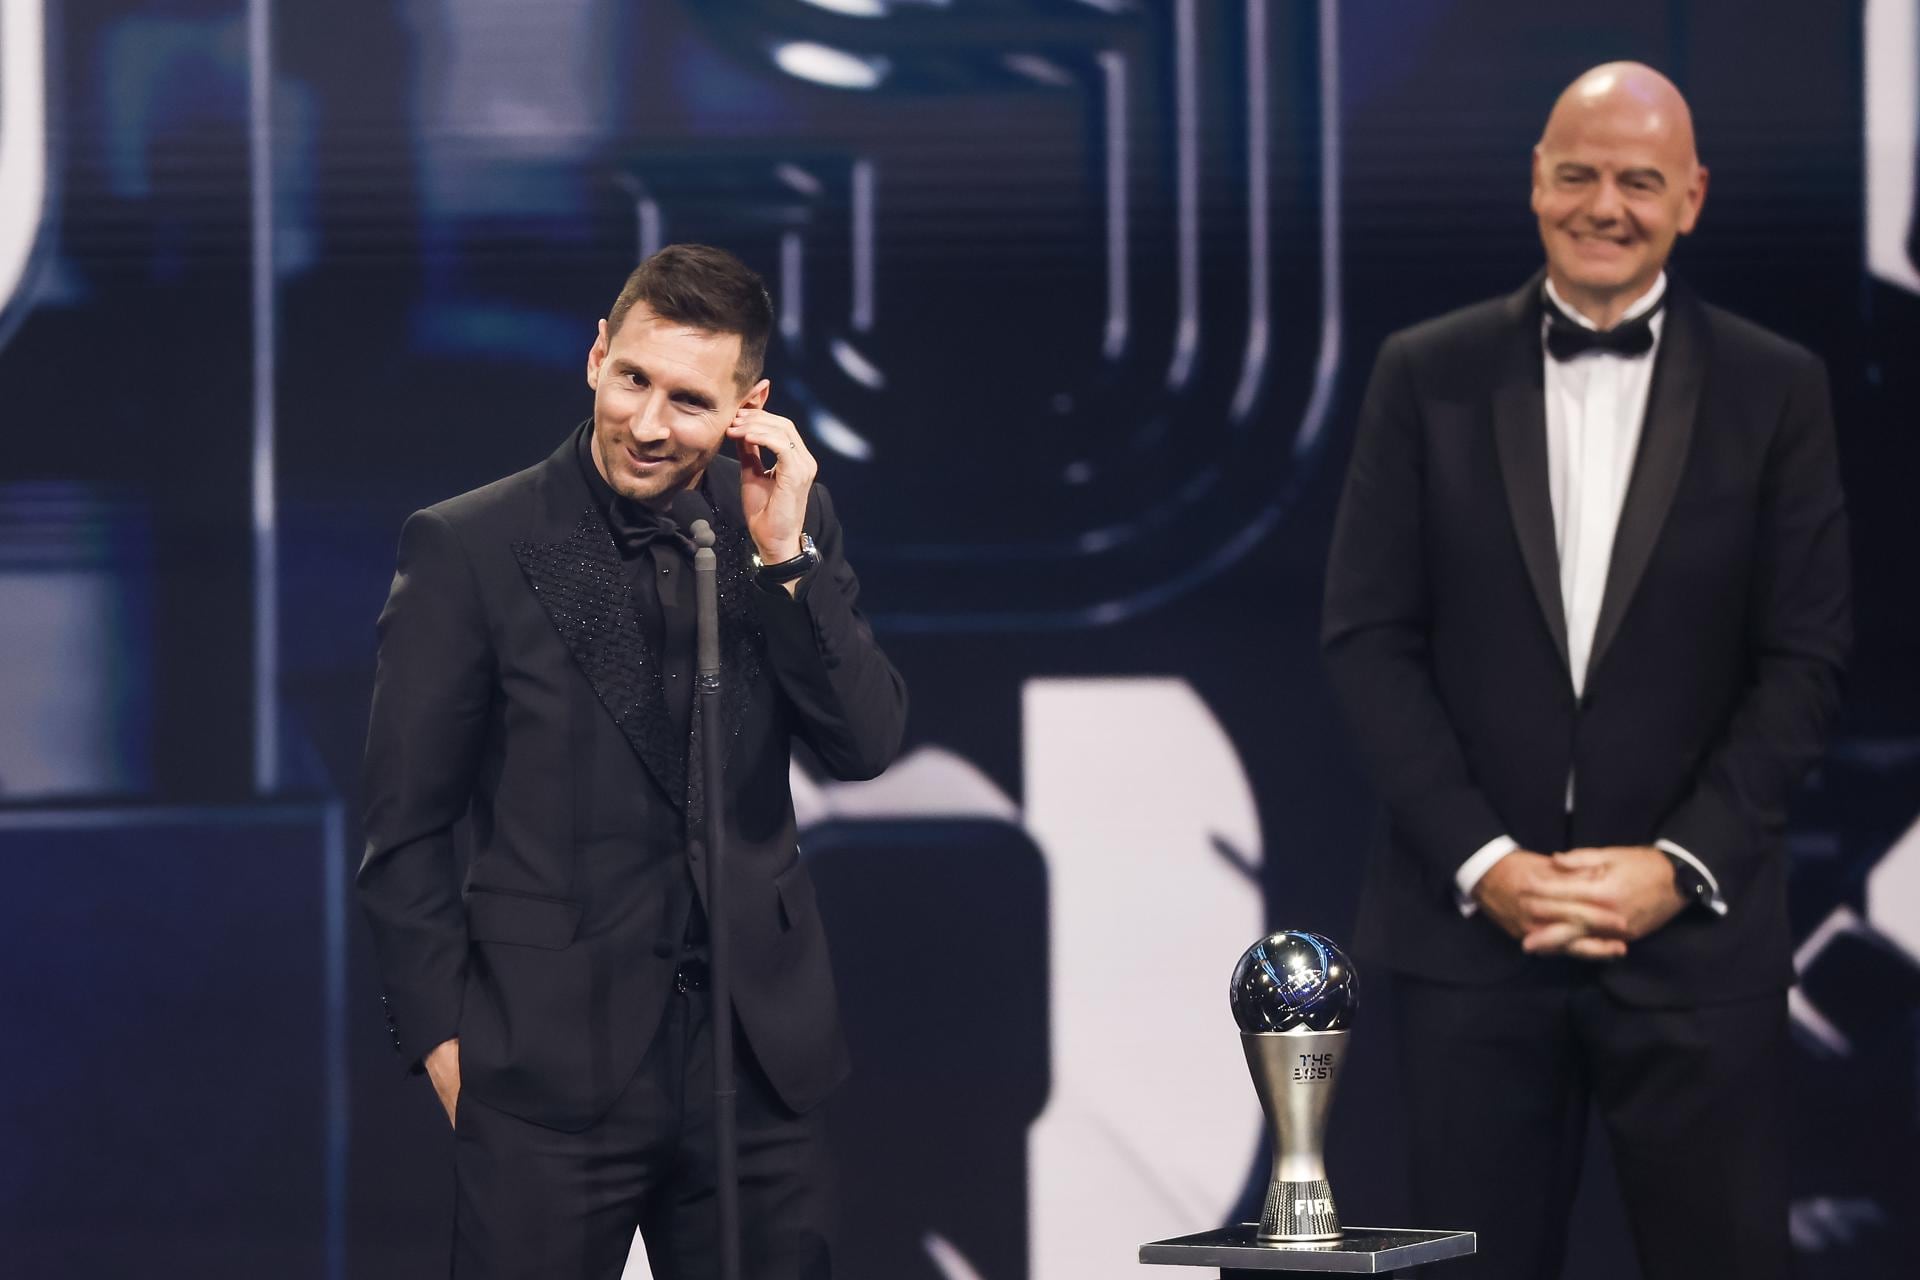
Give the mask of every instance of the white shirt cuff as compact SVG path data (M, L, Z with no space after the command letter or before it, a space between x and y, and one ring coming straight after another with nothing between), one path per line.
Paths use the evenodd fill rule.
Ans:
M1516 840L1503 834L1486 843L1462 864L1455 873L1456 904L1463 917L1469 917L1477 912L1478 907L1472 896L1476 885L1494 865L1508 854L1520 848Z
M1710 889L1710 896L1706 905L1718 915L1725 916L1729 909L1721 894L1717 880L1706 866L1696 857L1683 847L1669 840L1662 839L1655 842L1657 848L1683 860L1700 873Z

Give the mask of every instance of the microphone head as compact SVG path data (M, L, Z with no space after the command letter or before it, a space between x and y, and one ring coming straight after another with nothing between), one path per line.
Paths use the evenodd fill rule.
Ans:
M669 514L676 525L699 547L712 546L714 541L711 525L714 515L711 506L696 488L689 488L676 494L670 503Z

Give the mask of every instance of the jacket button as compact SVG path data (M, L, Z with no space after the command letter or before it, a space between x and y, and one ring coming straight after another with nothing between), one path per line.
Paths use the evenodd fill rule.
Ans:
M704 847L702 843L697 840L689 844L688 854L691 861L697 862L701 860L704 854Z

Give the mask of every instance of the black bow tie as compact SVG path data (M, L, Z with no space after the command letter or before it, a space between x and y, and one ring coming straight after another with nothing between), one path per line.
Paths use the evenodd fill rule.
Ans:
M1557 361L1567 362L1594 350L1629 357L1642 356L1652 349L1654 338L1651 322L1664 304L1665 294L1650 310L1635 318L1606 330L1591 329L1574 319L1543 295L1542 304L1547 319L1545 341L1548 353Z
M684 538L668 516L633 501L616 497L607 509L608 521L614 540L624 559L633 559L657 541L664 541L671 545L683 545Z

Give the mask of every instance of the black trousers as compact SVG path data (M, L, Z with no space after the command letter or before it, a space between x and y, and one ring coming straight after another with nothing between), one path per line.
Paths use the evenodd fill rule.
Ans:
M656 1280L705 1280L716 1275L711 1002L705 991L674 995L660 1031L635 1077L606 1116L584 1133L561 1133L503 1113L462 1092L455 1109L456 1206L451 1273L460 1280L618 1280L638 1227ZM743 1275L754 1280L829 1280L833 1193L822 1110L800 1116L786 1109L765 1079L735 1027Z
M1561 1272L1591 1106L1596 1110L1612 1154L1645 1280L1696 1280L1710 1276L1782 1280L1790 1274L1785 1098L1787 1026L1785 995L1682 1008L1639 1009L1615 1001L1588 972L1551 984L1489 988L1447 986L1396 977L1394 990L1401 1070L1409 1104L1415 1217L1419 1225L1479 1232L1477 1257L1447 1273L1501 1280L1554 1280Z

